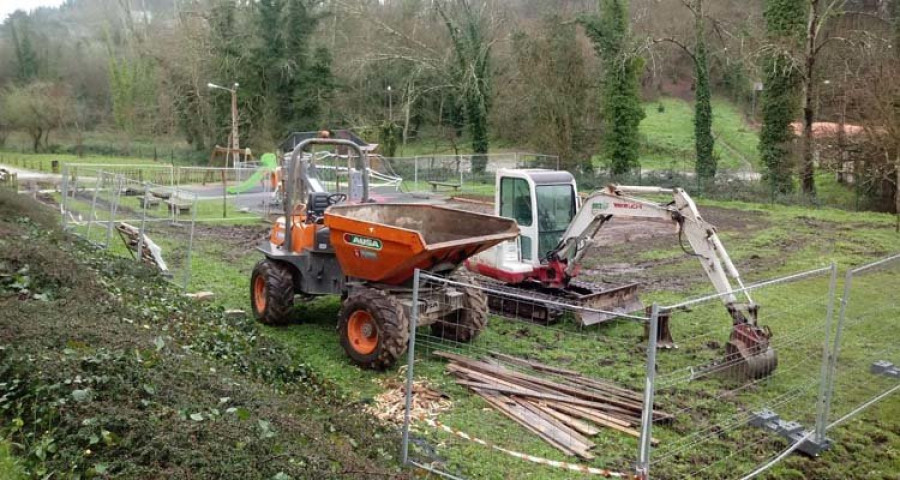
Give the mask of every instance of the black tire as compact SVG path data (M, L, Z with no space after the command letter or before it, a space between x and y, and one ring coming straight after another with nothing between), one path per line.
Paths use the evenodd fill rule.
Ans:
M292 271L287 265L268 259L263 259L256 264L251 275L250 288L250 303L255 318L262 323L268 325L287 325L294 319L294 280Z
M382 290L370 288L355 289L343 300L339 316L339 327L340 343L350 358L360 367L382 370L390 368L406 350L409 336L408 332L409 324L402 305L392 296ZM357 320L351 321L355 314L360 315L368 325L370 333L365 340L366 345L360 345L359 332L355 333Z
M478 284L473 274L460 268L450 276L451 280L470 286L471 287L459 287L452 284L452 288L460 288L463 292L462 309L452 312L431 325L432 334L448 340L464 343L472 342L487 325L489 312L488 299L484 291L476 287Z

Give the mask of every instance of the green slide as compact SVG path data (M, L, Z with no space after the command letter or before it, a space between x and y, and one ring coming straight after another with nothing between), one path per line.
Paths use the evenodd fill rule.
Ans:
M236 194L245 192L250 189L259 184L260 181L264 179L264 176L274 171L277 167L277 160L274 153L267 153L262 155L261 160L261 166L245 181L238 185L230 187L227 190L229 194Z

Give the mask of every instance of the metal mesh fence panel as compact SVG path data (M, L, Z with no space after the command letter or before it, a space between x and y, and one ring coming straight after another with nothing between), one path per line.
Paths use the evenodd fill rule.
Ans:
M645 316L618 316L601 326L582 327L578 318L583 315L610 313L530 296L509 297L509 292L476 285L471 276L455 274L451 279L420 273L414 296L408 370L408 415L404 459L413 464L451 478L572 478L583 474L633 478L638 455L647 368L642 324L648 320ZM503 296L502 313L487 311L496 297ZM446 402L429 403L435 394ZM542 308L550 317L535 314ZM661 411L657 420L665 421Z
M125 174L98 168L81 166L76 169L65 168L61 188L60 208L64 228L114 255L130 258L143 262L158 270L164 277L183 288L187 288L190 278L194 228L197 211L197 197L194 193L174 187L130 179Z
M411 157L380 158L371 164L377 165L392 176L401 179L401 190L410 193L427 192L461 193L488 197L493 196L496 172L503 168L559 168L559 160L556 156L516 152L510 153L478 155L474 154L446 155L427 155Z
M845 277L841 308L832 349L832 372L833 396L827 399L829 428L842 424L859 414L866 408L890 394L900 389L900 348L897 341L896 328L900 305L896 300L897 287L900 283L900 255L895 255L848 271Z
M656 402L674 414L672 425L653 430L660 443L652 450L651 469L652 478L740 478L813 429L816 419L827 327L832 310L835 268L831 266L755 284L734 293L736 300L759 306L758 325L771 329L770 350L762 344L756 347L748 340L732 336L733 318L725 304L735 300L728 295L711 295L665 307L663 316L668 315L677 348L659 352L657 359L658 372L655 387ZM753 308L738 308L746 318L753 315Z

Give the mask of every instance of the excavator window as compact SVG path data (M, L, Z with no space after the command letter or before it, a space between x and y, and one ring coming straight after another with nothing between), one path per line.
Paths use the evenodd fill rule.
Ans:
M557 247L561 237L565 232L575 215L575 196L571 185L537 185L536 190L538 221L538 253L543 256Z
M501 216L514 219L519 226L527 227L532 225L533 217L531 199L531 194L528 183L525 179L505 177L501 179L500 212Z

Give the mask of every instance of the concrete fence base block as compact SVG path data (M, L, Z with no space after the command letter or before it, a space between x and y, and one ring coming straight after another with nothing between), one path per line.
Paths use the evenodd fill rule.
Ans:
M782 419L773 411L768 409L764 409L753 413L749 423L752 426L765 429L771 431L788 440L793 444L799 442L800 444L797 450L811 457L817 457L824 451L830 448L832 444L831 440L826 438L821 441L816 441L810 431L805 429L802 424L795 421L787 421Z

